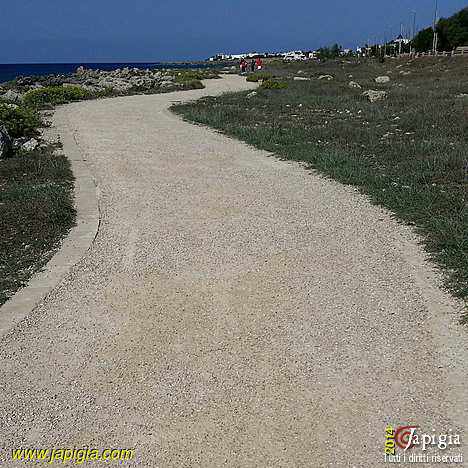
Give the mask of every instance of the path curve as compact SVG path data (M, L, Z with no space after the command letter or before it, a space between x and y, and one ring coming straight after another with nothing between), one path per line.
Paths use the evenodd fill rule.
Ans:
M353 190L305 171L299 164L285 162L202 127L183 122L166 110L172 102L249 87L244 80L234 76L208 81L206 90L81 102L58 109L54 118L62 127L65 122L90 164L99 190L100 230L91 248L60 285L26 319L0 339L0 443L8 450L19 447L131 447L137 450L138 464L147 467L267 467L383 466L384 429L387 422L416 424L428 430L463 430L468 419L466 330L456 325L458 304L437 288L437 278L427 266L411 232Z

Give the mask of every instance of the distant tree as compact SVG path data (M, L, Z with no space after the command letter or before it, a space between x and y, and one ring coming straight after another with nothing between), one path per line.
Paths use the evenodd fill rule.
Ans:
M449 18L443 18L439 20L436 26L436 30L438 34L438 49L450 51L459 46L468 45L468 6ZM433 30L431 26L419 32L413 40L413 44L417 52L425 52L431 50L433 45Z
M468 45L468 7L462 10L451 17L447 19L443 18L439 21L436 28L439 36L439 45L441 50L452 50L459 46Z
M330 47L323 47L319 49L318 48L317 54L318 58L322 60L327 59L331 59L336 58L340 56L342 51L342 47L337 44L335 44Z
M417 52L426 52L432 49L433 41L433 31L432 26L421 31L414 37L413 42L413 46Z
M342 47L335 43L331 48L330 52L333 58L335 58L341 55L342 49Z

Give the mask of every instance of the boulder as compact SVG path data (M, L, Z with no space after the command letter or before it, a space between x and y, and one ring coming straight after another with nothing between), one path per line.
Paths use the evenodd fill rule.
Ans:
M8 90L7 92L0 96L0 98L6 101L13 103L17 103L21 102L22 98L22 95L12 90Z
M12 151L12 141L5 126L1 125L0 126L0 158L5 158L10 156Z
M103 87L92 85L80 85L81 88L87 91L92 94L101 92L105 90L105 88Z
M161 88L162 87L165 88L174 86L174 83L173 82L168 80L165 80L160 83Z
M145 76L141 76L139 77L132 77L129 81L132 85L133 87L137 87L137 88L149 90L150 89L156 84L156 81L152 79Z
M38 147L39 143L35 138L31 138L33 139L30 139L21 145L21 149L25 151L32 151L36 149Z
M19 137L21 138L17 138L12 141L12 147L14 151L17 151L21 149L22 145L28 141L30 139L27 137Z
M354 81L350 81L348 84L349 87L352 88L360 89L362 88L360 84Z
M333 76L331 75L320 75L318 78L318 80L326 80L328 81L333 80Z
M246 96L246 98L251 98L257 95L258 93L255 91L253 91L249 93Z
M29 86L33 85L36 81L37 78L28 76L24 77L25 76L21 76L16 78L16 86L23 87Z
M369 100L371 103L386 99L388 97L388 93L385 91L368 90L363 93L363 96L366 96Z
M390 82L390 77L388 76L380 76L376 78L375 77L375 82L380 84L384 84Z
M83 66L79 66L76 70L75 74L76 73L78 75L82 75L86 73L86 68Z
M97 83L97 87L105 89L108 88L112 89L118 93L125 93L131 90L132 86L133 85L126 81L121 79L111 78L103 78Z

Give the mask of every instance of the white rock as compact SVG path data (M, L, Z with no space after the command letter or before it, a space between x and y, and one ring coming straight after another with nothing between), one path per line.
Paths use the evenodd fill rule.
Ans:
M3 100L8 101L13 103L20 102L22 99L22 95L12 90L8 90L7 92L0 96Z
M349 87L351 88L355 88L360 89L361 87L362 86L358 83L354 81L350 81L348 84Z
M21 146L21 149L25 151L32 151L36 149L39 144L39 143L36 139L32 138L26 142Z
M385 91L368 90L363 93L363 96L366 96L369 100L370 102L374 102L382 100L387 98L389 94Z
M390 82L390 77L388 76L380 76L376 78L375 77L375 82L378 83L382 84Z

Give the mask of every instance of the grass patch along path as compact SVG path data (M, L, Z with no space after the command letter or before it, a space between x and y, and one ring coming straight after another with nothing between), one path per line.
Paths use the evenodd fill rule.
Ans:
M467 198L468 170L468 83L466 79L467 59L422 59L411 62L389 60L383 64L372 62L360 64L353 63L295 64L270 63L268 72L284 79L289 79L289 88L280 90L259 89L256 95L246 97L246 93L224 95L174 107L174 111L193 121L208 125L286 159L301 161L340 182L356 186L375 202L390 209L402 220L413 225L423 236L426 249L446 274L446 284L455 295L466 300L468 296L468 221ZM372 103L361 94L368 89L388 92L388 99ZM384 84L375 83L375 77L389 75L390 81ZM323 79L323 75L331 75L331 80Z
M34 152L0 161L0 249L1 255L0 270L0 304L4 303L13 293L26 284L33 273L40 270L51 257L63 237L74 223L75 215L73 204L73 176L66 156L54 154L54 148L44 147Z

